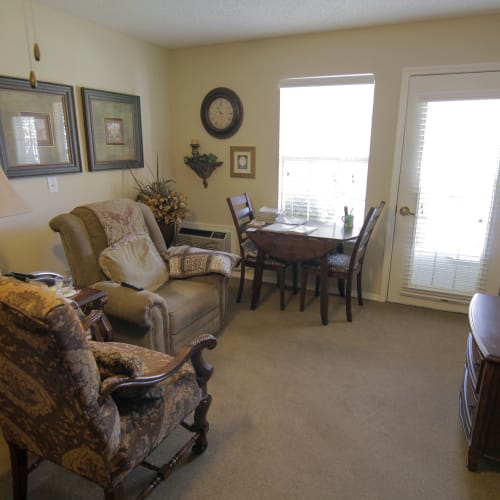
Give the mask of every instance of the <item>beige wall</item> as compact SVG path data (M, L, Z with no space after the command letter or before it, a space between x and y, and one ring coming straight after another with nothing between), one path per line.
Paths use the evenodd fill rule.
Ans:
M170 51L150 45L35 3L34 12L43 59L35 67L39 80L70 84L75 87L81 153L84 170L81 174L58 175L59 193L48 193L46 176L11 180L16 190L30 202L34 209L31 213L0 220L0 264L8 268L27 271L40 268L64 270L65 261L58 237L46 226L51 217L82 203L121 196L134 196L129 174L121 171L88 173L80 97L80 86L140 95L145 159L154 166L158 150L163 175L176 178L179 189L188 195L191 212L190 220L209 225L232 225L224 199L229 195L248 190L256 205L276 205L278 185L279 80L290 77L374 72L376 79L375 103L367 201L371 205L382 199L389 200L402 68L416 66L498 62L500 41L500 15L388 26ZM228 86L238 93L244 104L244 122L238 133L230 139L216 141L203 130L199 116L200 105L205 93L217 86ZM29 70L21 1L0 0L0 74L26 78ZM199 138L202 152L216 153L224 163L210 178L208 188L204 189L200 180L183 162L183 156L190 152L190 138ZM365 289L370 296L384 298L381 269L384 255L385 229L383 218L369 252ZM231 178L229 174L229 149L231 145L256 146L257 175L255 180Z
M490 16L397 25L282 38L173 51L171 59L171 70L173 103L172 114L175 124L172 137L176 163L176 179L188 195L194 218L210 223L231 224L225 200L226 196L245 191L249 192L256 206L277 204L278 178L279 82L281 78L374 72L376 81L372 139L366 203L374 204L381 200L389 201L402 71L403 67L494 62L500 61L500 15ZM237 92L244 105L244 121L237 135L225 140L214 139L205 132L199 118L200 103L207 92L217 86L228 86ZM385 237L386 216L379 225L368 253L364 287L370 296L385 298L384 286L381 280ZM182 165L182 157L189 152L190 138L198 138L201 145L200 151L216 153L225 164L212 175L206 190L192 171ZM229 177L229 149L231 145L256 147L256 179L238 179Z
M245 191L250 193L256 205L276 205L278 184L279 80L289 77L373 72L376 78L375 104L367 200L370 204L389 199L402 68L418 66L496 62L500 60L500 15L382 27L223 45L169 52L34 3L34 11L43 60L35 66L38 79L73 85L75 89L83 173L58 176L59 193L48 193L46 176L12 180L12 186L34 207L31 213L0 220L0 265L20 271L39 269L64 270L65 261L58 238L46 225L51 217L82 203L133 194L129 174L122 172L88 172L79 95L80 86L140 95L145 158L149 164L155 164L156 151L160 155L162 174L177 179L179 189L188 194L193 219L207 224L231 224L225 201L225 196ZM244 104L244 120L240 131L232 138L220 141L212 138L203 130L199 117L200 103L206 93L215 86L228 86L238 93ZM16 0L0 0L0 75L26 78L29 70L22 8L23 2ZM183 165L182 157L190 152L190 138L199 138L202 152L216 153L225 164L211 176L207 190L192 171ZM257 146L257 175L255 180L229 178L229 149L230 145ZM369 253L365 289L375 297L383 290L380 271L384 253L385 229L382 223ZM9 468L5 445L0 439L0 474Z
M80 87L85 87L137 95L141 98L144 157L149 164L156 165L156 152L159 153L161 167L165 176L173 176L170 145L168 72L169 68L167 51L51 9L34 2L33 7L42 60L34 65L38 80L74 85L83 173L58 175L59 193L48 193L47 177L35 177L11 180L12 186L33 206L33 212L24 215L0 219L0 265L12 270L27 271L39 269L65 270L66 264L59 237L49 229L48 222L54 215L70 210L78 204L134 194L129 173L121 171L88 172L80 92ZM0 75L27 78L29 67L23 16L23 2L16 0L0 0Z

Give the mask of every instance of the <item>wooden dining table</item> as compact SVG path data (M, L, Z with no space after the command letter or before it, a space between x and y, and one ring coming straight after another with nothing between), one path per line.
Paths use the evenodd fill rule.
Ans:
M271 226L260 228L247 228L247 234L249 238L256 246L258 251L253 283L251 305L252 310L256 309L259 300L262 281L264 259L266 255L275 258L295 262L300 262L319 259L320 265L320 310L322 325L328 325L328 254L337 250L346 242L355 241L362 227L347 228L342 224L318 225L313 231L305 234L296 233L291 225L289 230L280 225L280 231L269 230Z

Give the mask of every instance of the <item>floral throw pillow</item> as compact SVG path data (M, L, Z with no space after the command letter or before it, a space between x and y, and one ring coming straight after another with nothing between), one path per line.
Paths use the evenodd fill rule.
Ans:
M215 273L221 274L227 277L231 277L232 269L238 265L241 259L238 255L226 252L215 251L183 245L181 246L171 247L166 251L162 252L161 256L167 262L169 269L169 276L172 278L185 278L193 276Z

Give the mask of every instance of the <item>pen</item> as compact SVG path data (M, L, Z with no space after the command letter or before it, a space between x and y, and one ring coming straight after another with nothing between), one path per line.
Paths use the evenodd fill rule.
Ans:
M348 207L346 206L344 206L344 214L347 215L348 215Z

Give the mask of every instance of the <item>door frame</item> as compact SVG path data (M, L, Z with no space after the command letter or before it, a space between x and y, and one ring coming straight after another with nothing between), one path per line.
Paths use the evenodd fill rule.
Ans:
M387 220L384 257L383 261L381 297L384 297L384 301L388 302L389 283L391 268L397 212L397 202L399 190L402 162L404 139L404 135L407 113L407 106L409 91L410 77L420 75L433 75L474 72L500 71L500 63L496 62L483 63L414 67L403 68L402 72L400 96L395 141L393 163L389 200L387 206Z

